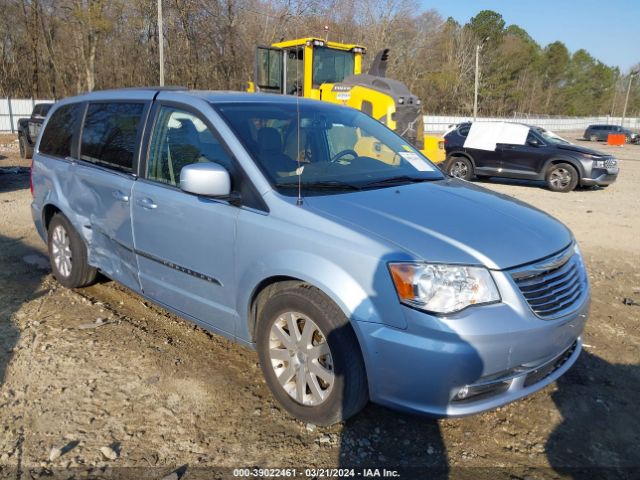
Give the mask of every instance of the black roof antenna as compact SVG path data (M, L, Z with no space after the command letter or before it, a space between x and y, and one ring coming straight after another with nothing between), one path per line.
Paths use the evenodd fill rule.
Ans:
M304 47L299 51L300 47L296 47L296 55L295 59L296 65L296 76L295 83L296 89L295 93L296 97L297 127L297 146L296 157L298 166L296 170L296 174L298 177L298 197L296 203L297 206L303 206L302 187L301 176L305 166L301 166L300 151L300 124L301 120L300 113L300 94L299 96L301 86L299 83L299 55L302 51L304 62ZM297 21L296 24L296 38L298 37L297 32ZM303 84L301 88L305 88Z

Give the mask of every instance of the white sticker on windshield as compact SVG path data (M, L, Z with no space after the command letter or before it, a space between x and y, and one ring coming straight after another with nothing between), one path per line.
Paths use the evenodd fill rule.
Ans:
M413 152L398 152L399 155L407 161L415 168L419 171L434 171L434 168L417 154Z

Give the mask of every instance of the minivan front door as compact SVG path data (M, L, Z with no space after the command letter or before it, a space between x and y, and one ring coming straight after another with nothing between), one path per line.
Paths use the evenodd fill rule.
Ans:
M234 335L237 316L234 303L236 219L239 209L226 202L200 197L179 190L180 169L189 164L199 162L217 162L228 168L229 157L213 132L199 116L188 111L170 106L160 106L156 111L153 132L151 136L145 178L135 182L132 197L132 219L136 254L138 259L140 281L145 295L211 328Z

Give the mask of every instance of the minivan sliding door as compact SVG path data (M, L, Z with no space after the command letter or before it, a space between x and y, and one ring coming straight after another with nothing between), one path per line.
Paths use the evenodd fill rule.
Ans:
M136 178L134 174L142 121L149 103L142 101L113 102L91 102L87 108L81 138L80 158L69 190L69 202L84 220L90 264L96 266L109 277L136 291L140 291L137 263L134 253L130 206L132 188Z

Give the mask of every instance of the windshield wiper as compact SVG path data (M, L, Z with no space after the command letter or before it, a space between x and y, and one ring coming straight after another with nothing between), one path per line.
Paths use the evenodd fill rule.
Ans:
M303 188L319 189L342 190L359 190L362 188L356 185L342 182L338 181L318 181L316 182L301 182L300 185ZM299 183L278 183L274 184L278 187L287 188L298 188Z
M422 182L439 180L440 178L436 177L432 178L426 177L417 177L409 176L403 175L405 176L400 176L390 177L385 179L369 182L362 185L361 184L361 188L365 188L381 186L388 186L411 183L417 183Z

